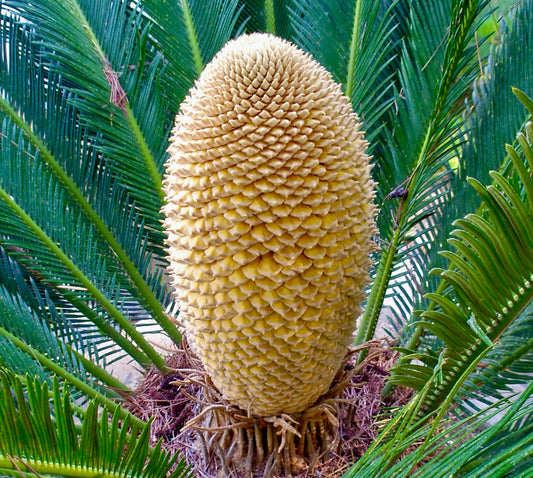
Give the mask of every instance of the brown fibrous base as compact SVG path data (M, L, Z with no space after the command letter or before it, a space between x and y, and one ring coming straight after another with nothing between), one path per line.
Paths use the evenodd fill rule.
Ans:
M136 393L129 398L129 406L133 413L145 420L152 418L152 439L154 443L161 438L164 449L184 456L198 478L232 477L239 478L265 477L270 478L340 477L365 451L374 440L387 416L387 411L403 405L410 399L410 391L399 387L390 397L384 398L382 392L388 373L398 356L388 345L379 341L372 341L348 352L342 366L328 392L302 413L269 417L254 416L225 400L213 384L198 359L185 344L169 356L167 361L170 372L165 375L155 369L148 371ZM357 357L364 348L368 353L360 364Z

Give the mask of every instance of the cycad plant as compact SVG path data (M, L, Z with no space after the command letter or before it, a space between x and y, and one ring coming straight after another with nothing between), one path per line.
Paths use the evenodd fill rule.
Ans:
M177 384L170 352L155 347L153 332L166 336L197 365L191 376L205 377L196 397L184 389L198 416L189 419L196 429L196 450L182 449L198 476L269 476L312 473L339 452L344 464L334 476L489 476L528 476L533 469L531 361L533 357L533 127L533 0L495 3L487 0L323 0L132 0L0 0L0 369L0 474L8 476L184 476L189 473L178 455L161 451L181 430L157 442L147 423L129 413L137 393L109 372L121 360ZM384 397L405 386L415 392L406 404L379 417L379 434L360 459L342 444L349 416L338 413L345 384L331 381L346 368L362 365L381 316L400 355L383 391ZM344 356L350 342L361 353L347 364ZM514 404L505 398L513 385L522 391Z

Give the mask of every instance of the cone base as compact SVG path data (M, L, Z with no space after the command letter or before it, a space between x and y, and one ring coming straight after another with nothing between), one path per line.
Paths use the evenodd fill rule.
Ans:
M302 413L269 417L257 417L224 400L203 368L199 359L185 346L167 359L172 373L165 377L155 370L149 372L131 402L131 410L143 419L153 417L152 434L155 441L163 437L163 447L184 456L193 467L197 475L206 478L225 476L248 477L302 477L318 471L324 476L340 477L367 448L378 434L376 418L383 407L400 406L408 401L411 392L400 389L391 400L385 401L381 395L388 371L397 359L387 344L374 341L364 345L369 351L366 361L356 366L356 354L352 349L346 356L341 368L328 392Z

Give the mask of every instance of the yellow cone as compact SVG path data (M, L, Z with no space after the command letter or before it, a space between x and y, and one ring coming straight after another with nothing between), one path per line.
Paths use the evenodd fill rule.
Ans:
M251 34L229 42L208 65L183 103L173 132L164 186L167 200L164 210L173 283L180 306L180 319L195 350L222 395L244 409L263 416L303 411L327 390L341 364L354 331L370 269L375 208L372 203L374 192L365 142L355 113L330 74L309 56L287 41L265 34Z

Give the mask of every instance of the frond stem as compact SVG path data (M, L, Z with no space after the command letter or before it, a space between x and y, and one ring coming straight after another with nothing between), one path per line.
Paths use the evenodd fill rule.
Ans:
M461 387L476 367L486 355L493 347L494 345L490 346L487 346L478 351L475 357L472 358L470 364L464 369L463 373L459 376L441 404L434 419L430 430L417 452L418 456L421 458L431 439L435 434L448 409L458 393ZM436 385L433 381L436 377L435 375L432 380L427 383L425 388L432 388ZM439 373L436 369L435 374ZM424 416L421 420L425 420Z
M355 68L358 56L358 44L361 34L361 22L362 0L357 0L355 5L354 20L350 48L350 54L346 82L345 93L348 98L352 99L354 84L354 78Z
M70 345L66 344L65 345L67 349L83 366L90 374L99 380L110 389L127 392L132 391L125 384L114 377L107 372L92 361L87 358L82 354L75 350Z
M414 165L413 171L406 182L408 191L406 201L402 200L396 216L396 223L390 245L380 263L368 301L368 306L363 317L356 340L356 346L373 337L387 288L389 284L398 249L405 239L405 226L409 219L409 201L414 195L414 186L418 183L417 179L428 167L432 166L434 159L430 156L432 144L436 141L438 123L442 120L442 108L449 94L451 86L456 75L459 62L460 52L465 46L464 42L468 35L477 10L479 0L470 0L465 7L453 12L452 22L450 26L454 42L449 42L446 49L443 73L432 109L433 112L426 126L422 143ZM354 21L354 35L356 34L356 25ZM352 47L354 39L352 35Z
M266 24L266 32L275 35L276 33L276 25L274 8L274 4L273 0L265 0L264 4L265 8Z
M424 332L421 326L416 325L414 331L409 338L408 342L404 347L409 350L413 350L418 347L420 339ZM386 396L391 393L394 387L390 382L387 382L383 390L383 395ZM443 293L447 285L445 281L441 281L438 287L435 292L435 294L439 295ZM400 367L410 361L406 357L402 356L397 362L396 367ZM437 304L433 301L431 301L427 308L428 311L436 309Z
M50 359L35 349L28 345L17 337L6 330L0 327L0 335L12 342L22 351L34 358L46 368L63 379L69 384L73 386L86 396L96 400L100 404L115 412L119 413L120 417L124 419L129 416L137 425L145 426L145 423L137 417L131 415L125 410L115 401L110 399L54 362Z
M80 6L78 1L74 1L73 5L83 30L94 48L102 66L103 73L111 89L111 96L113 97L114 84L117 84L121 92L118 103L112 101L115 105L120 107L124 113L126 117L136 141L140 149L143 159L152 179L154 188L162 200L164 197L162 190L162 178L154 158L148 147L138 124L129 106L125 92L123 91L115 72L113 72L110 64L92 28Z
M13 474L14 462L8 459L2 457L0 460L0 473L6 473L0 476L19 476L31 478L38 476L59 476L71 478L118 478L125 475L123 473L107 472L96 467L92 469L85 466L77 466L39 460L26 460L28 462L16 460L17 467L17 471L16 475Z
M204 68L204 64L197 36L191 11L188 0L180 0L181 5L188 36L197 75L200 75Z
M147 144L144 136L136 120L129 103L126 103L124 107L125 114L141 154L144 159L145 164L148 169L155 189L162 202L164 201L165 197L162 187L162 177L151 152Z
M10 196L1 186L0 188L0 198L13 212L33 233L72 275L106 310L114 321L125 331L144 353L135 354L134 359L144 366L148 365L151 360L154 365L161 370L165 370L165 363L163 359L122 313L114 305L73 262L53 240L33 220ZM118 345L128 342L126 338L119 334L120 341ZM113 328L110 324L105 331L106 332Z
M380 314L385 296L389 285L398 250L405 237L405 223L408 218L406 203L403 197L396 216L396 222L392 239L384 255L382 255L373 283L367 304L355 341L355 345L359 345L373 338ZM430 121L425 134L424 141L416 162L416 166L406 182L406 186L408 190L407 198L412 197L412 186L417 181L413 181L420 172L421 168L426 158L433 132L433 122ZM358 359L359 363L364 359L365 355L364 349Z
M394 264L394 260L396 256L400 241L402 237L397 228L391 242L385 253L381 256L371 290L368 298L366 307L354 342L356 346L360 345L373 338L382 306L388 287ZM359 355L358 364L362 361L366 354L364 349Z
M111 232L73 181L58 163L52 154L31 128L4 98L0 97L0 107L10 118L15 125L20 128L26 137L39 152L41 156L53 173L61 182L98 231L103 239L113 251L123 265L133 283L158 322L176 343L181 343L181 336L178 330L170 321L165 313L161 304L145 281L132 261Z

